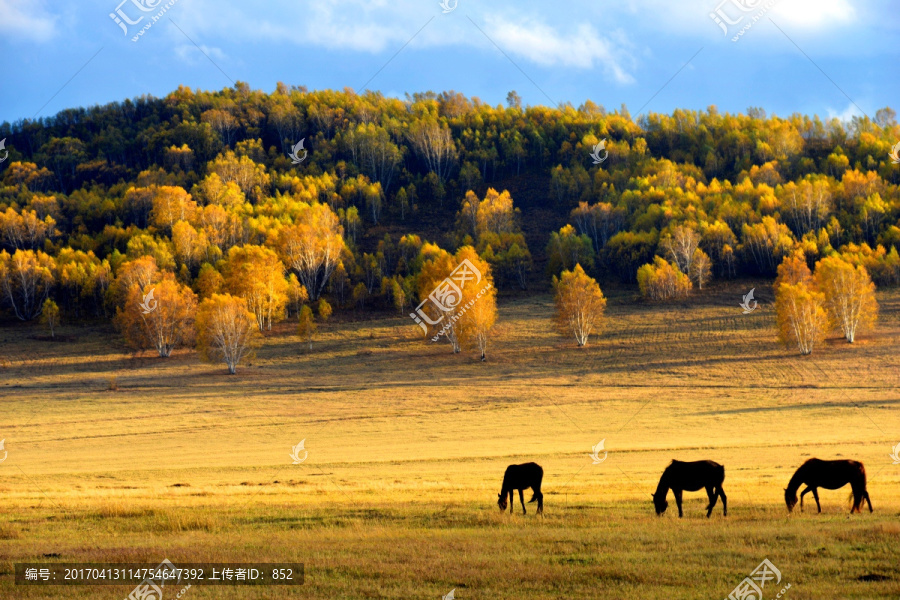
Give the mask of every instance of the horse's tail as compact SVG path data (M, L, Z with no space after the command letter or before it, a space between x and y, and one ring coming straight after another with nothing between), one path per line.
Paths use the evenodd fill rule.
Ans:
M537 501L537 492L533 492L533 494L530 500L529 499L529 503L532 503Z

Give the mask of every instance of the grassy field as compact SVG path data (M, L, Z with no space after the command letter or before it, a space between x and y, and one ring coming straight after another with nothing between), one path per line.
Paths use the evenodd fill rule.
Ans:
M422 341L408 317L328 324L310 353L285 323L269 337L259 356L232 376L185 350L166 360L124 350L113 331L64 326L63 339L50 342L39 328L8 323L0 329L0 434L9 456L0 466L0 598L125 598L131 587L14 587L13 564L28 561L188 562L253 561L306 563L306 583L300 587L192 587L182 598L440 598L454 588L457 599L607 598L620 599L723 598L766 557L784 574L780 586L766 586L767 600L788 583L787 599L894 598L900 594L900 469L888 455L900 438L900 293L880 293L881 317L878 330L850 346L834 336L807 358L776 344L770 286L745 282L717 287L685 304L654 305L635 302L632 290L610 291L607 328L583 350L551 330L552 299L548 295L500 301L500 320L486 361ZM823 513L786 514L781 492L795 468L809 457L859 459L866 464L875 512L848 517L848 489L821 492ZM672 498L669 513L657 519L648 495L672 458L717 460L725 465L729 515L705 519L705 493L686 494L685 518L679 520ZM495 502L506 465L534 460L544 467L545 516L500 513ZM743 316L737 302L755 284L761 308ZM589 449L604 438L609 458L593 465ZM291 465L290 449L305 439L307 461Z

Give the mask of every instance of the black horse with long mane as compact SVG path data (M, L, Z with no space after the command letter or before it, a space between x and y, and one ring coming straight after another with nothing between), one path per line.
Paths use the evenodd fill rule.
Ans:
M785 502L790 513L798 502L797 491L802 485L808 486L800 493L800 507L802 513L803 505L803 496L811 492L816 502L819 514L821 510L817 489L820 487L831 490L839 489L847 484L851 485L853 504L851 508L851 513L860 512L863 500L867 501L870 512L874 512L867 489L867 480L864 466L861 462L853 460L834 460L826 461L815 458L811 458L798 468L785 489Z
M678 509L679 517L683 517L682 504L682 491L696 491L705 488L709 498L709 504L707 508L707 518L709 518L719 497L721 497L723 508L723 515L727 517L727 498L722 487L725 475L723 466L715 462L708 460L692 462L685 462L673 460L663 472L656 491L652 496L657 515L662 515L669 505L666 499L669 489L672 490Z
M524 498L524 489L530 488L534 491L529 503L538 501L537 514L543 515L543 495L541 491L541 485L543 474L543 470L537 463L532 462L516 465L508 465L504 475L501 492L498 496L498 506L502 512L507 508L507 496L510 512L513 513L514 490L519 490L519 495L523 510L523 514L527 514Z

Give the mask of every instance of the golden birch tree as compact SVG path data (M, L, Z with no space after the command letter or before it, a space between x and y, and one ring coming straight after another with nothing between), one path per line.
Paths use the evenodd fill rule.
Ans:
M302 203L298 216L293 224L282 226L274 237L274 242L286 264L296 273L300 281L306 289L311 300L317 300L324 288L331 274L340 261L342 251L344 247L343 228L338 219L329 206L315 202L311 204Z
M55 280L56 265L54 258L41 251L25 250L17 250L11 255L3 249L0 253L0 294L13 309L14 313L19 320L28 321L40 315L45 301L48 297Z
M555 290L556 316L557 329L564 335L574 335L579 347L585 346L591 333L601 325L607 302L597 282L585 273L579 263L572 271L563 271L558 279L554 276L553 285Z
M118 307L115 321L129 345L137 349L155 349L160 357L169 357L175 348L182 345L189 345L193 342L194 330L194 321L197 305L196 296L188 287L177 282L172 274L167 272L163 277L142 287L135 282L126 293L123 305Z
M235 374L237 366L242 359L252 357L260 339L255 315L247 309L244 299L227 294L214 294L209 298L202 301L198 309L196 323L197 348L204 360L211 363L224 362L227 366L229 374Z
M779 267L775 285L776 297L775 306L779 341L786 346L795 344L802 355L808 355L822 338L827 330L828 320L824 307L825 297L817 288L811 273L801 253L796 253L786 257Z
M865 267L861 265L855 266L837 255L823 258L816 264L815 279L817 287L824 294L827 313L832 324L840 329L848 343L854 343L858 330L872 327L877 319L878 305L875 296L875 285L871 280Z
M260 332L271 329L273 322L283 319L289 296L290 286L284 275L285 269L284 265L273 250L260 246L249 245L231 247L224 269L225 286L233 294L241 297L245 300L247 307L255 316Z

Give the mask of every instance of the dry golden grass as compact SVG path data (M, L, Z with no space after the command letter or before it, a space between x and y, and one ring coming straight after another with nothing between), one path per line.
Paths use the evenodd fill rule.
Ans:
M757 284L760 310L744 316L736 303L752 284L721 285L683 304L636 304L630 292L609 290L606 329L583 349L553 332L550 295L500 301L500 321L485 364L474 351L454 356L447 346L423 343L408 317L327 324L309 353L286 323L270 336L257 358L233 376L183 350L169 359L130 354L111 330L64 327L58 342L33 339L38 329L11 325L0 329L0 434L10 455L0 466L0 598L119 598L128 594L125 587L14 588L13 563L27 561L258 561L306 563L308 581L301 588L190 588L184 598L438 598L456 587L456 598L723 598L766 556L792 585L785 598L895 598L900 590L900 469L887 455L900 440L898 348L900 293L879 293L882 317L876 332L849 346L836 335L807 358L776 345L770 288ZM794 469L808 457L853 457L866 463L875 513L847 516L847 490L822 491L823 514L786 515L781 492ZM648 495L670 459L713 459L724 464L730 516L704 519L705 494L686 494L685 518L655 516ZM545 519L499 513L495 503L505 465L530 459L544 466ZM300 465L291 464L290 449L303 438L310 456ZM609 459L595 466L587 454L603 438Z

